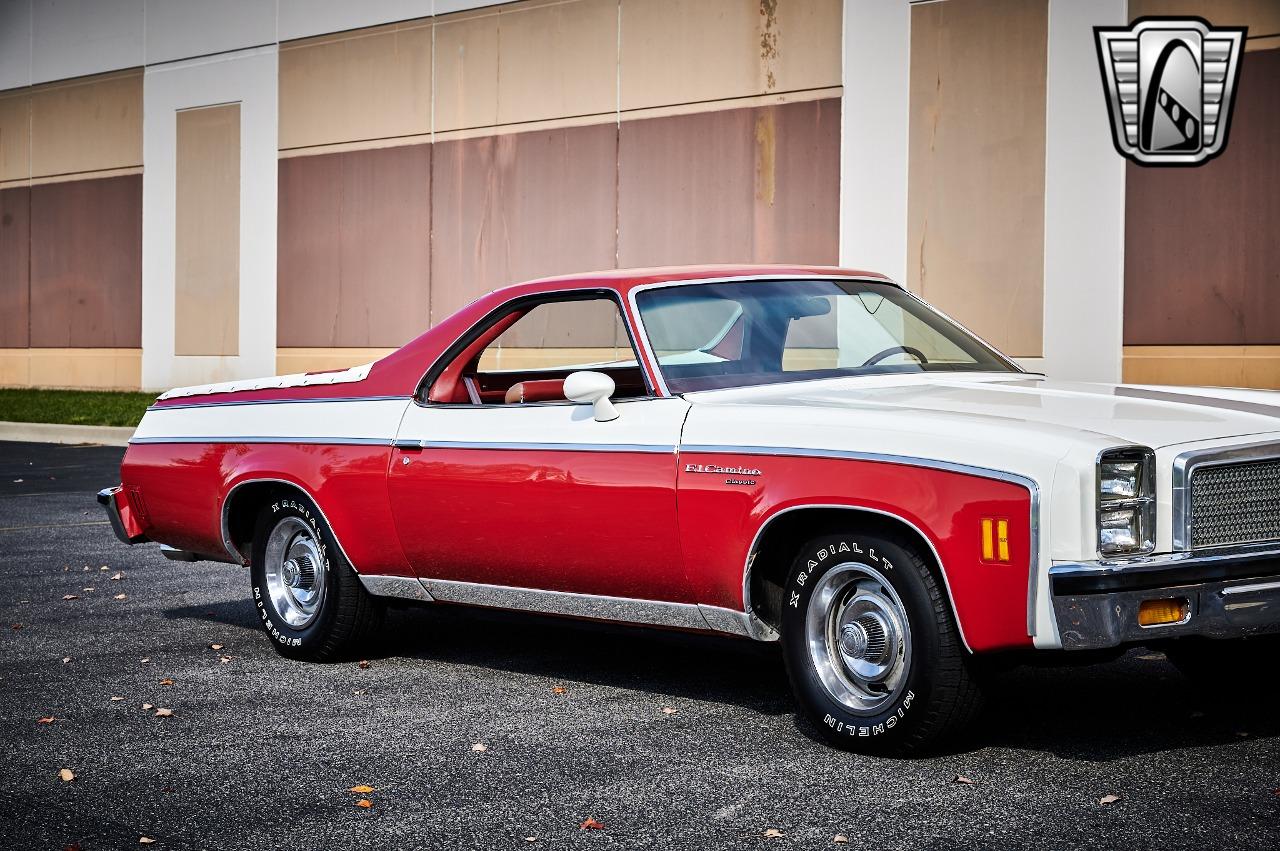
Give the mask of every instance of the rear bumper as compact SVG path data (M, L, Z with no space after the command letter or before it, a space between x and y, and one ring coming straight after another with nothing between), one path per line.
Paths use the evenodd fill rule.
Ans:
M1185 636L1232 638L1280 632L1280 550L1255 550L1200 557L1174 555L1131 564L1062 564L1050 570L1054 609L1064 649L1097 649ZM1144 627L1138 623L1138 608L1144 600L1177 599L1186 600L1189 614L1182 622Z
M104 508L116 537L122 542L129 545L145 542L149 540L142 532L126 495L120 486L100 490L97 495L97 500Z

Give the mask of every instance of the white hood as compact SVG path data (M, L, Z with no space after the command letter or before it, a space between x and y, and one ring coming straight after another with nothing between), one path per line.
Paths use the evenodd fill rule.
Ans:
M922 419L941 429L980 430L989 428L994 436L1016 426L1049 437L1087 434L1122 444L1137 444L1156 448L1190 442L1264 434L1280 430L1280 392L1223 389L1102 384L1052 381L1036 375L928 373L819 380L686 394L685 398L693 404L801 407L813 411L824 409L850 414L865 413L868 420L887 424L904 417L912 430L932 430Z

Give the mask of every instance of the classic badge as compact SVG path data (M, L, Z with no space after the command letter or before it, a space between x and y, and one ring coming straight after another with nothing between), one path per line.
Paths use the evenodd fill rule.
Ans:
M1240 58L1247 27L1213 27L1201 18L1142 17L1130 27L1094 27L1099 61L1108 103L1115 146L1122 155L1142 165L1199 165L1222 153L1226 145L1233 100L1240 70Z

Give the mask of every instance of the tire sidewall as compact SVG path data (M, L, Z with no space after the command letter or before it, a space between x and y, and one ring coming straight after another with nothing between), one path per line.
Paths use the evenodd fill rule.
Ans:
M337 550L334 541L318 511L310 501L301 497L289 495L273 498L264 508L259 516L255 532L250 566L253 598L261 623L268 636L282 653L308 653L325 638L334 615L338 592L333 555ZM293 628L280 616L271 602L266 582L265 555L267 539L277 524L289 517L301 519L311 530L319 546L325 583L325 594L318 616L302 629Z
M792 566L783 589L782 638L784 656L791 683L809 721L833 744L861 750L891 749L908 737L923 719L924 711L932 690L931 673L938 658L940 637L930 593L910 553L897 543L877 535L850 533L821 536L806 543ZM849 563L863 564L875 570L889 581L906 611L911 635L911 656L905 682L893 699L870 713L855 712L834 698L819 679L807 649L806 620L810 599L819 579L837 566Z

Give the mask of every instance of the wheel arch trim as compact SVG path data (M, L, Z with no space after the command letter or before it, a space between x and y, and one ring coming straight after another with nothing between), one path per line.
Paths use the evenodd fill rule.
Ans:
M237 491L246 485L257 484L280 485L298 491L313 504L334 540L340 553L356 574L361 573L343 546L335 528L328 518L318 498L303 484L294 480L268 476L242 478L230 487L223 496L220 511L220 528L223 545L236 564L248 564L232 539L229 520L234 497Z
M858 505L833 503L802 503L780 509L772 513L762 522L753 539L744 565L743 594L744 608L747 614L757 618L751 596L751 590L754 562L766 532L781 516L804 510L837 510L885 517L904 525L926 543L942 577L947 599L963 646L968 653L973 652L964 631L964 627L957 610L946 568L934 542L916 523L892 512Z

